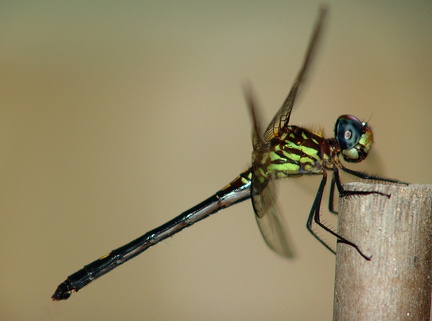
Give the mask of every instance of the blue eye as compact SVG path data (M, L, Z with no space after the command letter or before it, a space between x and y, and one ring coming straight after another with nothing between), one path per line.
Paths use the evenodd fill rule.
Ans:
M353 116L348 115L344 115L339 117L336 123L335 128L335 137L339 144L342 150L350 149L356 146L360 140L361 136L364 132L364 128L363 124L360 120Z

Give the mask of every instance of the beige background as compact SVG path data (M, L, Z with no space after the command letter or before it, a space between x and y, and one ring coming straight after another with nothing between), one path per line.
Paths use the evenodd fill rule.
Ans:
M0 128L0 320L331 320L335 258L310 236L304 227L319 179L288 180L279 185L279 202L289 226L297 254L295 261L283 260L267 249L257 229L249 202L226 210L168 240L82 290L67 302L54 303L49 299L58 284L70 274L96 258L159 225L212 194L250 164L250 124L241 87L250 80L261 100L267 122L280 106L300 65L317 13L318 1L260 1L117 2L98 1L29 3L25 2L0 2ZM307 85L291 119L296 125L322 125L331 136L334 122L340 114L349 113L366 120L370 118L377 142L367 162L351 167L416 183L431 183L432 53L432 7L429 2L385 1L378 4L368 1L331 1L331 10L325 35Z

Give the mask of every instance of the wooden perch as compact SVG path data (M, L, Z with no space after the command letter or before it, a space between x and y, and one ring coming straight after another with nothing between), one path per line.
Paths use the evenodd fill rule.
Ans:
M338 225L339 234L356 243L365 254L372 256L370 262L361 257L355 249L342 243L338 243L337 248L334 311L333 321L407 320L430 320L431 295L432 235L432 185L408 185L410 186L351 183L343 186L348 190L367 191L378 191L392 196L388 198L377 194L344 197L340 199Z

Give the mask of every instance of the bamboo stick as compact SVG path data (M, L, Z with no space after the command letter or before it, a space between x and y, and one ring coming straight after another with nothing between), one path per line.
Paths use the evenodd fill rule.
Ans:
M338 242L337 249L334 312L333 320L337 321L350 320L374 321L379 320L430 320L431 295L432 235L432 185L408 185L410 186L351 183L343 186L348 190L378 191L391 195L390 198L375 194L344 197L340 198L338 226L339 234L356 243L365 254L372 256L370 261L365 260L351 247Z

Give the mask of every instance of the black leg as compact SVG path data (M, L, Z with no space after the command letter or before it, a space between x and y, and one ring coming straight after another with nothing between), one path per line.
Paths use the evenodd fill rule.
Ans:
M342 186L339 175L339 171L336 166L333 170L333 175L330 187L329 200L329 211L334 214L339 214L335 209L334 205L334 201L335 187L337 187L340 197L352 195L361 195L376 194L389 197L391 196L380 192L372 191L346 191ZM364 173L360 172L353 171L342 167L343 170L352 175L359 177L363 179L374 179L378 178L382 181L383 180L387 182L396 182L400 183L402 182L391 180L385 179L374 176L370 176Z
M346 244L355 248L360 255L367 260L370 260L371 257L365 255L359 248L356 244L352 242L341 236L334 231L330 228L323 224L320 220L320 207L322 199L324 188L326 184L327 178L327 172L324 171L322 179L310 213L307 222L306 226L310 233L322 244L333 253L336 252L318 236L312 229L312 218L315 222L315 223L329 233L337 237L337 241ZM336 178L336 185L338 185L338 182Z
M340 179L339 175L339 171L337 167L334 167L333 172L333 180L335 181L339 194L340 197L343 197L353 195L365 195L376 194L380 195L385 196L390 199L390 195L376 191L348 191L343 188ZM372 179L377 180L375 179L380 177L372 176L368 176L367 174L360 172L353 171L346 168L342 167L343 170L352 175L359 177L363 179ZM379 178L382 180L384 180L388 181L389 180Z
M408 185L408 183L392 179L380 177L379 176L369 175L363 172L359 172L357 171L351 170L343 166L341 166L341 169L347 173L354 176L358 177L362 179L371 180L381 181L383 182L394 183L399 184Z
M329 202L328 207L330 212L336 215L339 214L337 213L339 212L335 211L334 202L335 184L335 179L333 175L330 187L329 200Z

